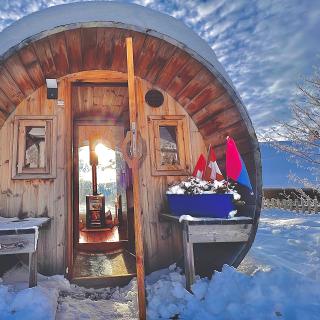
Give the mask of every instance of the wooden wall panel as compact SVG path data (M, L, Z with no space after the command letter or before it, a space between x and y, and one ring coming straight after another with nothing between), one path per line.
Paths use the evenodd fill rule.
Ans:
M172 56L174 54L175 48L174 46L163 41L160 45L159 49L158 49L150 67L146 75L145 79L154 84L159 75L162 70L166 64L166 63Z
M44 84L45 77L54 77L65 76L71 78L80 71L98 69L102 72L107 69L119 72L126 72L125 42L126 36L133 36L134 59L136 75L154 84L154 86L165 91L182 105L198 126L202 135L206 137L206 143L210 143L209 141L216 131L229 132L230 125L241 124L242 119L237 106L220 82L199 62L181 49L165 41L147 34L119 28L87 27L88 28L68 29L33 42L20 49L10 57L0 71L0 115L0 127L9 115L14 107L30 94L34 88ZM97 94L89 90L85 94L82 107L92 114L96 111L97 115L112 116L116 119L120 116L125 116L124 110L106 105L103 98L99 99ZM92 80L97 75L93 75Z
M14 103L10 100L4 92L0 89L0 109L1 113L7 117L9 116L12 111L14 111L15 107Z
M168 86L166 90L172 97L176 98L177 96L184 88L198 73L201 69L202 67L199 63L195 63L193 59L189 58L189 60L187 64L181 69L180 70L176 70L176 74L175 76Z
M11 102L16 105L20 103L23 100L24 96L20 89L8 71L4 66L0 66L0 81L2 90Z
M108 29L104 28L97 28L97 44L96 61L96 65L97 69L109 69L111 65L112 61L113 51L113 40L112 42L113 35Z
M85 28L81 29L81 33L82 55L82 59L84 70L89 70L96 69L96 65L97 45L97 29L95 28Z
M48 39L45 38L33 43L33 47L37 56L39 62L41 66L43 74L44 74L45 78L53 78L57 77L57 72L51 50L50 44L48 40Z
M177 96L177 100L180 104L185 105L189 103L194 97L206 87L209 83L214 81L214 78L203 68L199 73L195 75L193 79L181 90Z
M192 118L197 125L199 125L207 121L211 117L216 116L220 112L227 109L234 107L234 103L226 93L219 95L216 99L210 100L212 101L202 98L202 93L207 90L205 88L199 96L192 100L191 103L186 106L186 110L192 114ZM197 104L203 106L200 108L197 107ZM198 110L195 113L194 110ZM196 103L196 99L197 101L199 103Z
M48 274L65 272L66 235L66 221L70 207L71 150L70 127L72 112L68 89L73 78L66 78L59 80L59 99L65 100L65 106L57 106L56 100L46 100L46 88L42 87L33 92L30 96L23 100L4 124L0 132L0 214L4 216L15 216L22 213L32 216L46 215L52 218L51 225L41 236L39 257L40 271ZM141 163L140 176L141 200L144 227L143 229L147 270L151 271L167 265L177 260L182 253L180 233L172 224L159 222L158 214L164 208L165 200L165 191L172 182L185 178L177 176L151 176L149 136L147 119L149 115L186 115L189 129L188 136L190 143L190 157L193 168L201 152L206 156L208 144L213 143L219 160L219 165L224 168L223 160L225 155L225 135L231 135L235 138L241 152L245 155L251 150L246 127L239 114L235 112L229 99L223 95L204 107L212 116L208 119L197 110L194 114L194 119L200 124L199 129L183 107L170 95L163 91L164 97L164 104L159 108L152 108L147 105L144 100L145 93L154 86L149 82L137 77L137 101L143 105L142 112L138 112L138 125L147 148L145 160ZM52 180L39 180L27 181L11 180L12 121L14 116L23 114L46 115L56 115L58 119L57 152L57 178ZM91 115L107 116L116 118L125 113L127 106L127 88L104 87L100 84L95 86L86 86L82 84L80 92L75 86L72 90L73 108L74 116ZM169 65L165 67L167 74L160 73L156 76L166 84L171 77L171 92L177 94L190 80L196 69L190 70L187 61L184 69L175 77L171 71ZM77 49L80 39L73 30L66 38L74 37L79 41L75 46L67 43L68 55L71 51L80 59L69 64L71 69L76 67L72 63L79 64L82 58ZM200 98L192 89L185 97L190 105L199 97L199 104L205 103L205 99ZM25 53L23 64L34 58L30 52ZM99 71L91 73L92 78L100 75ZM196 74L200 72L202 66L198 66ZM199 95L205 90L200 89ZM38 60L33 60L36 66ZM208 135L203 140L203 134ZM158 72L152 71L153 76ZM29 76L32 69L28 69ZM226 105L231 107L223 109ZM176 59L174 54L171 59ZM99 32L97 29L97 40Z
M47 216L52 218L50 225L45 231L40 233L39 248L39 271L45 274L64 273L65 235L65 196L64 192L65 176L65 163L64 159L65 151L65 146L64 107L58 107L55 101L46 99L46 87L41 87L32 94L19 105L6 122L0 131L0 197L0 213L2 216L13 217L20 215L25 216ZM57 150L58 159L57 164L57 178L48 180L11 180L12 150L13 130L12 123L15 115L56 115L58 119Z
M99 85L100 86L89 85L84 86L73 86L72 91L74 116L77 117L91 116L108 117L113 120L117 120L124 111L128 109L128 91L127 87L114 87Z
M173 55L162 70L159 75L157 81L158 86L159 86L165 90L166 90L168 86L176 75L177 74L177 70L181 70L189 60L189 56L184 52L179 49L176 49L175 53Z
M158 51L161 44L161 42L151 37L146 37L141 51L139 55L135 57L136 63L135 69L137 74L142 78L145 78L147 74L151 67L152 62Z
M168 265L178 260L176 259L182 255L182 244L179 231L176 226L169 223L159 222L158 214L164 209L165 199L165 195L168 185L185 177L173 176L152 176L150 156L150 151L148 125L148 116L153 115L186 115L188 124L188 134L190 142L189 150L191 161L193 166L201 153L206 154L206 148L201 135L195 125L181 105L170 96L164 92L164 104L159 108L152 108L147 105L144 100L144 96L147 91L152 88L152 84L138 78L137 85L137 97L138 103L144 106L138 114L138 123L142 138L145 140L147 148L145 160L141 163L140 174L141 204L143 213L145 258L147 270L149 272Z
M72 29L74 30L69 30L65 31L65 35L67 48L69 65L71 73L78 72L82 70L83 70L82 63L82 57L81 36L81 29Z
M29 95L30 94L35 90L36 86L33 82L31 78L29 76L25 68L20 59L18 54L13 54L7 61L6 59L5 66L6 68L21 90L25 96Z
M126 72L126 56L125 39L127 34L128 36L128 32L127 30L117 29L113 29L113 39L112 41L113 53L112 57L111 70L113 70L122 72Z
M38 87L42 86L44 83L44 77L42 69L40 65L33 47L31 45L26 47L25 47L20 50L19 53L20 58L25 67L28 74L33 83Z
M228 107L228 104L231 100L229 96L225 97L225 98L222 102L220 98L226 96L225 91L223 87L218 83L218 81L211 78L210 83L192 99L185 101L185 108L190 115L194 115L195 113L204 109L207 111L207 116L214 111L216 111L216 103L221 102L223 103L223 108Z
M56 70L56 73L58 77L68 74L69 70L69 65L68 56L65 38L65 34L62 32L57 34L53 35L48 38L49 39L52 55L54 62Z

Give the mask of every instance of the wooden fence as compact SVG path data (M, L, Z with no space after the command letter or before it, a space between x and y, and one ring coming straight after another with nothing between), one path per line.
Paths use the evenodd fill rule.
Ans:
M320 201L315 198L314 199L310 198L304 199L306 198L296 199L285 199L265 198L264 196L262 203L262 208L280 208L286 210L299 212L306 213L319 213L320 209Z

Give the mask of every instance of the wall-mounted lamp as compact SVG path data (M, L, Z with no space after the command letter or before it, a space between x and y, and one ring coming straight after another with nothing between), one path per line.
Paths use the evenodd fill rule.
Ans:
M47 99L57 99L58 97L58 91L57 80L55 79L46 79L47 93Z

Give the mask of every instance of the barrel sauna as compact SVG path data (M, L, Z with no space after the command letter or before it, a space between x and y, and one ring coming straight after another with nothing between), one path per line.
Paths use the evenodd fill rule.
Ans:
M112 245L114 249L124 248L134 255L135 232L133 219L134 209L132 175L128 166L128 153L118 159L118 153L127 149L126 138L128 132L138 135L139 173L138 188L144 257L146 272L150 272L178 261L183 255L180 225L159 219L159 214L165 210L165 193L170 183L186 178L191 172L200 154L205 154L210 143L215 150L220 168L225 172L225 140L228 135L233 137L246 165L254 192L253 196L244 190L242 194L247 203L240 211L240 215L251 218L252 226L248 241L204 244L196 244L194 248L196 267L201 274L204 265L217 270L224 264L238 266L245 256L255 238L260 214L262 189L260 151L255 132L245 106L226 72L207 43L181 22L169 16L138 5L107 2L87 2L56 6L28 15L0 32L0 190L0 215L5 217L26 216L49 216L52 224L39 236L39 271L46 274L65 274L72 278L73 263L79 251L102 252ZM118 217L127 224L126 237L111 241L97 240L94 244L82 243L81 232L86 232L85 237L91 232L82 222L86 214L81 213L79 184L82 167L90 170L89 165L78 162L82 149L91 150L91 141L102 143L112 157L112 163L105 171L113 168L112 180L104 183L107 210L110 194L118 198L116 206ZM174 168L159 162L159 144L172 127L178 128L175 134L178 140L180 164ZM126 46L126 38L132 38L134 78L134 90L128 90L128 72ZM135 128L130 125L130 102L137 107ZM48 96L50 80L57 84L56 98ZM110 204L111 220L115 213L113 198ZM96 177L104 177L103 169ZM129 99L134 92L135 102ZM34 153L38 155L37 161L33 159Z

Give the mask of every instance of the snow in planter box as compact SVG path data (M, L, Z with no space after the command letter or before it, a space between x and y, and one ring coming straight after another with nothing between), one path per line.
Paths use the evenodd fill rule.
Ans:
M172 214L179 216L188 214L192 216L199 217L227 218L234 216L236 212L235 208L234 201L238 201L241 197L239 193L237 192L235 184L231 184L224 180L220 181L215 180L211 182L205 181L191 176L188 180L172 186L167 190L167 197L170 210Z

